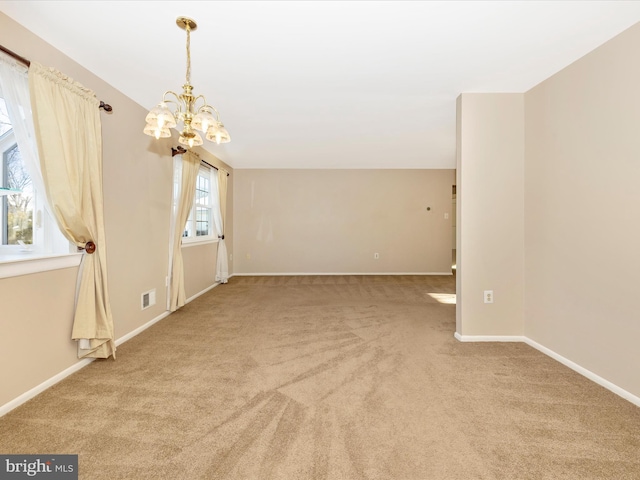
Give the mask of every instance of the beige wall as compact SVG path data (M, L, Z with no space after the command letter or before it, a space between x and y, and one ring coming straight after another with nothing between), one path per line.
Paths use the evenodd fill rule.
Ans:
M640 25L636 25L524 94L463 94L458 98L457 153L458 216L457 220L458 278L457 334L466 335L522 335L637 397L640 396L640 325L636 299L640 278L640 216L637 211L640 200L640 144L638 131L640 124L640 66L636 60L640 44ZM482 304L482 290L494 289L495 304Z
M162 314L166 309L165 278L167 274L168 238L172 177L170 146L177 144L172 138L159 143L141 133L146 113L142 107L4 15L0 12L0 44L27 58L58 69L95 91L99 98L112 105L113 114L102 113L104 205L109 283L116 338L122 337ZM0 376L3 384L0 390L0 407L76 363L75 344L70 339L73 300L75 289L75 269L66 269L0 280L0 338ZM199 269L189 267L201 264L194 250L185 272L186 282L195 290L202 291L204 280ZM140 294L154 288L157 294L157 305L141 311ZM231 169L206 152L201 156L210 163ZM227 217L232 225L231 206ZM211 258L211 254L202 254L203 258Z
M451 187L455 182L454 170L239 170L235 171L234 194L235 242L234 270L237 274L296 273L433 273L451 273ZM379 260L374 260L374 253L379 253Z
M67 268L30 275L0 279L0 382L0 407L37 385L54 376L77 362L75 343L69 339L72 324L77 268Z
M623 33L526 93L525 98L526 121L525 216L526 222L525 263L526 267L525 334L530 338L637 396L640 396L640 316L637 299L640 286L640 187L640 64L637 59L640 48L640 23Z
M208 243L208 244L188 246L182 249L183 260L185 271L185 290L187 299L203 291L215 283L215 268L217 256L217 243Z
M458 99L458 134L457 202L458 210L457 283L458 299L457 332L461 335L523 335L524 227L523 219L524 191L524 94L462 94ZM494 290L494 304L485 304L483 295L484 290Z

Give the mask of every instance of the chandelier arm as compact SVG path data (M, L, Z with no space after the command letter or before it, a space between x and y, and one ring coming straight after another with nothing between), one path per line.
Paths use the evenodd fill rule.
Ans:
M175 104L179 106L180 104L180 96L176 93L172 91L166 91L163 95L163 102L166 103L171 103ZM174 99L176 100L167 99L167 95L173 95Z
M193 99L193 105L194 109L196 112L200 112L200 111L203 107L207 106L207 102L205 96L201 94L202 95L199 95ZM199 99L202 99L204 103L203 104L203 105L197 108L196 109L196 104Z
M172 95L177 99L179 99L179 94L176 93L176 92L169 90L167 91L165 91L163 95L163 99L168 95Z
M218 111L214 106L207 104L206 103L203 107L205 106L213 110L216 114L216 121L220 122L220 116Z
M175 105L177 107L176 110L177 111L181 110L180 109L180 104L178 102L171 100L167 100L163 103L171 104Z
M216 121L220 121L220 116L218 110L213 106L207 103L206 97L203 95L199 95L193 99L193 106L196 113L199 113L206 109L210 109L214 111L216 115ZM196 108L196 104L199 99L202 99L204 103L200 107Z

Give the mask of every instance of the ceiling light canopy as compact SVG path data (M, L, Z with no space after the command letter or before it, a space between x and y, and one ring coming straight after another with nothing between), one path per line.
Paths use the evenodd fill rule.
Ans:
M146 118L147 124L143 131L147 135L153 136L157 139L171 137L170 129L177 127L179 122L182 126L180 132L179 143L191 148L203 144L203 140L198 131L204 133L206 139L220 144L230 142L230 135L220 120L218 110L207 103L206 99L203 95L193 96L193 87L190 83L191 66L190 55L190 33L198 27L195 21L186 17L178 17L176 23L180 28L185 30L187 35L186 44L187 61L186 78L182 93L178 94L172 91L165 91L162 102L150 110Z

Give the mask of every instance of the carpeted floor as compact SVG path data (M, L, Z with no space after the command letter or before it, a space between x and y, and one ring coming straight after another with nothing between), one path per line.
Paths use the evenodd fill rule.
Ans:
M455 341L454 277L410 276L309 276L305 277L234 277L118 348L118 360L97 361L0 419L0 453L78 453L81 479L240 479L244 480L367 479L401 480L496 479L640 479L640 409L524 344L465 344Z

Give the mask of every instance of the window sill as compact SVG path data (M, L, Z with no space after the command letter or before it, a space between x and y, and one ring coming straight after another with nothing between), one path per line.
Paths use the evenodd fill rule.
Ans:
M184 248L189 247L200 246L208 244L218 243L219 239L217 238L212 238L214 239L209 239L205 240L197 241L182 242L181 247Z
M6 278L37 273L42 272L67 268L76 267L80 264L83 253L63 254L45 254L29 253L19 252L21 253L0 254L0 278Z

